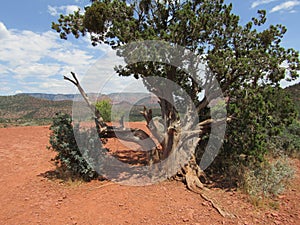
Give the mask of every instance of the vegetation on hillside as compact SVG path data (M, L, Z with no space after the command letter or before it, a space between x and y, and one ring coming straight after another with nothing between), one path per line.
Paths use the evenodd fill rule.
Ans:
M72 101L53 101L35 98L27 95L15 95L13 96L0 96L0 126L15 125L33 125L50 124L52 119L57 112L63 112L71 114L72 105Z
M296 109L298 113L298 120L300 120L300 83L298 83L293 85L292 85L286 88L285 89L289 95L290 97L293 101L295 105Z

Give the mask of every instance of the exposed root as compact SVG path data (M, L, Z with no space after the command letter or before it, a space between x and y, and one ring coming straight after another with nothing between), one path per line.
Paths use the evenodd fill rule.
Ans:
M185 179L187 186L188 189L198 194L205 200L211 203L212 207L216 209L218 213L224 217L233 218L236 216L224 210L213 198L209 196L210 190L204 186L204 184L200 181L197 170L195 170L190 166L192 165L188 165L184 167L183 170L185 174Z
M189 166L185 166L184 170L185 174L185 178L188 189L197 193L197 190L203 190L208 188L205 188L203 183L200 180L197 175L197 172L194 170L188 165Z
M211 203L213 208L215 208L218 212L218 213L224 217L233 218L237 217L235 215L228 212L223 209L222 208L219 204L217 204L215 200L213 198L209 197L205 194L204 193L200 193L200 196L205 200Z

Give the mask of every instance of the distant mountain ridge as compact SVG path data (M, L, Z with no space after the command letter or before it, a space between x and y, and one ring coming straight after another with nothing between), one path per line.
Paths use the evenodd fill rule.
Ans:
M118 104L122 102L127 102L132 105L137 103L139 102L143 102L147 104L145 105L148 105L147 100L148 98L150 102L150 104L157 103L158 99L154 96L148 93L133 93L127 92L129 93L113 93L105 95L106 94L88 93L89 99L93 102L99 101L103 99L110 99L113 103L114 104ZM42 99L54 101L60 101L67 100L71 101L81 99L81 98L80 94L56 94L36 93L24 93L16 95L26 95L34 97L40 99Z
M295 84L285 88L285 89L288 93L293 101L298 112L298 119L300 119L300 83L296 83L298 84Z
M0 127L4 124L27 124L32 125L32 121L40 123L48 124L52 117L58 112L72 113L73 100L80 99L82 97L78 94L56 94L34 93L26 93L22 94L18 94L13 96L0 96ZM111 99L113 104L115 105L114 108L118 113L130 109L137 116L144 106L156 110L156 114L159 114L158 98L148 93L114 93L106 95L99 95L95 93L89 93L88 96L93 102L105 99ZM300 119L300 83L290 86L285 89L292 99L298 111Z
M71 100L72 101L75 96L74 94L55 94L39 93L22 93L20 94L16 94L19 95L26 95L34 97L39 99L43 99L47 100L56 101Z
M72 114L73 100L77 101L82 99L80 95L76 94L56 94L34 93L25 93L12 96L0 96L0 126L15 125L34 125L49 124L57 112L62 112ZM137 114L143 109L143 105L149 108L158 108L158 99L147 93L115 93L107 95L100 95L93 93L88 94L91 101L94 102L104 99L110 99L114 105L115 112L119 113L130 110Z

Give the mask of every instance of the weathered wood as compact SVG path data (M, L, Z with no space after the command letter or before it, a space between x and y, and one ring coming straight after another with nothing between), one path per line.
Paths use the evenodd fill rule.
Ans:
M150 153L148 158L152 158L152 156L157 150L156 144L150 136L144 131L140 129L134 128L124 128L124 122L121 122L121 127L108 126L104 121L99 110L95 107L89 99L87 94L81 86L77 78L75 73L71 72L73 80L65 76L64 75L64 79L70 82L76 86L83 98L86 103L95 116L95 122L99 138L118 138L122 140L136 143L141 146L143 151L147 151Z

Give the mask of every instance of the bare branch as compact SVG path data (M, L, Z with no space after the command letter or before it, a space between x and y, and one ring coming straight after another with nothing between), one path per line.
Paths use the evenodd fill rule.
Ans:
M158 121L154 120L152 116L152 111L151 109L147 110L147 109L144 105L144 110L140 112L144 117L147 123L147 127L151 132L154 137L161 143L164 138L163 133L165 129L166 128L162 129L162 127L158 127L159 125L163 126L163 124L159 124Z
M76 87L77 85L77 83L69 78L65 76L64 75L64 79L69 81L75 85Z
M71 71L71 73L73 77L77 84L79 84L79 82L74 72Z
M74 80L72 80L69 78L65 76L64 75L64 79L69 81L75 85L78 89L80 93L84 99L88 106L94 114L95 115L96 125L98 125L100 126L100 130L107 126L106 122L105 124L104 122L100 112L99 111L92 103L89 99L83 88L81 86L77 78L75 73L73 72L71 72L72 75Z
M100 112L89 99L83 88L81 86L74 72L71 72L73 80L65 76L64 75L64 79L70 82L76 86L84 100L95 116L95 122L99 138L118 138L122 140L133 142L139 144L143 150L149 152L149 162L153 161L154 157L158 150L155 143L149 135L144 131L140 129L136 129L124 128L124 122L121 117L120 123L120 127L109 126L104 122ZM152 117L152 113L150 110L147 112L147 116L149 123L151 123Z

